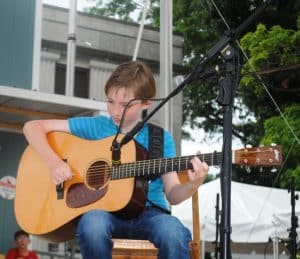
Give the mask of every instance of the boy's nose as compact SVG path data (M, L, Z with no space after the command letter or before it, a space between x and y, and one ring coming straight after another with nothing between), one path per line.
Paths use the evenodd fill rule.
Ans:
M117 117L121 117L123 113L124 107L120 105L116 105L114 108L114 115Z

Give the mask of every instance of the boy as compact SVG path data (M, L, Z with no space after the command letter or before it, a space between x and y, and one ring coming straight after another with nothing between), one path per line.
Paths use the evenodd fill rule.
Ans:
M181 184L176 172L169 172L149 182L148 198L151 202L146 204L146 209L135 218L127 220L122 219L111 213L101 210L93 210L86 213L80 218L77 228L77 236L81 250L84 259L112 258L112 237L117 238L148 239L159 248L159 258L181 259L189 258L189 243L191 235L178 219L164 212L168 207L167 199L170 204L177 204L192 196L205 179L208 171L208 166L196 157L191 160L194 169L188 172L189 180L186 184ZM27 122L24 126L24 133L29 143L41 156L49 168L53 182L57 185L72 178L72 173L69 166L58 157L48 144L46 134L51 131L61 131L68 132L85 139L96 140L115 135L120 126L122 134L126 134L140 121L143 111L149 109L152 103L150 99L154 97L156 92L154 77L148 66L139 60L119 65L111 75L105 86L105 91L107 98L107 108L110 118L104 116L73 118L66 120L43 120ZM164 140L163 153L165 158L175 156L175 147L173 139L168 132L164 131ZM133 138L148 151L148 123ZM135 100L126 107L128 102L135 98L140 98L140 100ZM124 118L121 117L126 106Z
M22 230L18 230L20 231L16 231L14 235L15 244L15 248L10 249L6 255L5 259L38 259L38 255L34 252L29 250L28 247L30 243L29 234L26 232Z

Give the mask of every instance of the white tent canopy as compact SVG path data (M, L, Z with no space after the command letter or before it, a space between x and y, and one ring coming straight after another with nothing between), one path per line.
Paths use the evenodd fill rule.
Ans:
M288 190L258 186L234 182L231 182L231 224L232 228L231 239L235 242L255 243L260 242L268 242L269 238L273 239L276 237L284 239L288 237L288 230L291 226L291 194ZM217 193L220 193L220 210L221 207L220 179L215 180L202 185L199 189L200 226L201 234L201 239L207 241L215 241L216 227L216 201ZM172 207L172 214L178 217L186 226L192 230L192 223L191 206L191 198L178 205ZM296 201L295 213L299 218L300 212L300 203ZM297 227L298 237L300 232ZM300 191L295 193L299 195Z

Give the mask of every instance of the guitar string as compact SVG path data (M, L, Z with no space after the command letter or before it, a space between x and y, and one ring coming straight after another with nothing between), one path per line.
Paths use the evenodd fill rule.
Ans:
M117 167L110 167L108 164L99 166L93 165L89 170L89 180L94 180L98 177L109 176L107 175L115 174L119 175L119 179L120 177L125 175L129 175L133 177L136 175L135 171L138 170L138 172L143 171L143 175L149 175L151 170L159 169L165 166L165 171L172 170L174 166L181 168L183 165L185 170L190 168L187 166L187 159L194 157L195 156L186 156L184 157L175 158L167 159L160 159L146 160L138 161L134 163L128 163L122 164ZM221 156L220 152L215 154L213 158L217 162ZM208 159L212 160L212 154L197 155L205 159L206 156L209 156ZM248 151L247 154L260 153L266 153L266 151ZM150 175L155 175L152 171ZM144 168L146 165L148 168ZM172 164L169 163L172 161ZM192 165L189 162L188 164ZM102 170L103 172L99 172ZM137 175L140 176L140 174Z
M207 162L211 162L208 160L216 160L220 158L222 154L218 153L213 153L211 154L205 154L203 158L203 155L197 155L185 156L174 158L164 158L147 160L143 160L132 162L122 164L119 166L125 166L137 164L155 164L158 162L164 162L168 163L173 161L173 162L177 163L176 162L188 159L192 159L193 157L197 156L203 160ZM247 153L248 156L252 154L265 153L267 152L265 151L256 151L250 152L252 151L248 152ZM105 164L107 165L94 166L92 167L99 168L105 168L109 165ZM243 155L240 155L238 156L243 157ZM269 151L272 152L273 154L273 151ZM250 159L251 158L247 159L250 160ZM100 162L100 161L101 160L97 161Z
M158 169L165 167L165 169L171 169L163 171L171 171L173 167L175 166L179 168L184 167L184 169L191 168L191 164L188 160L194 156L188 156L186 157L177 158L171 159L166 159L160 158L162 159L144 160L138 161L134 163L128 163L122 164L116 167L109 167L108 165L100 166L91 166L94 170L89 169L89 180L94 180L98 177L102 177L108 175L112 173L115 175L119 175L119 178L121 178L121 175L132 175L132 177L136 175L136 171L140 172L143 171L143 175L149 175L151 170L151 175L156 175L152 173L153 170ZM103 171L101 175L97 174L105 167L104 173ZM215 156L214 160L216 161L219 159ZM107 170L108 167L111 170ZM145 166L147 167L145 170ZM97 173L94 175L92 174Z
M144 164L151 165L155 165L158 163L156 162L163 163L161 162L168 163L173 162L173 163L184 162L184 163L187 162L182 160L184 160L192 158L196 156L191 155L193 156L187 156L175 158L166 158L147 160L142 160L134 162L121 164L120 166L123 167L131 165L137 165L135 166L142 165L146 165ZM215 153L212 159L212 154L207 157L202 158L204 157L201 155L196 155L201 158L207 162L211 162L208 160L213 160L217 161L221 156L222 155ZM104 169L111 166L108 165L106 164L104 165L94 165L91 167L99 169ZM264 151L262 152L248 152L247 155L250 155L256 153L267 153ZM247 160L251 160L250 158ZM242 155L239 156L242 157ZM101 160L97 161L100 162L100 161Z

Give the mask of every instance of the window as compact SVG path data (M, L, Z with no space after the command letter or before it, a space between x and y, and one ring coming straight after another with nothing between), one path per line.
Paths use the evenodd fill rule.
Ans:
M82 68L76 67L75 69L74 96L79 97L85 98L89 98L89 69ZM66 77L66 66L62 64L56 64L55 81L55 93L65 95L66 89L65 91Z

